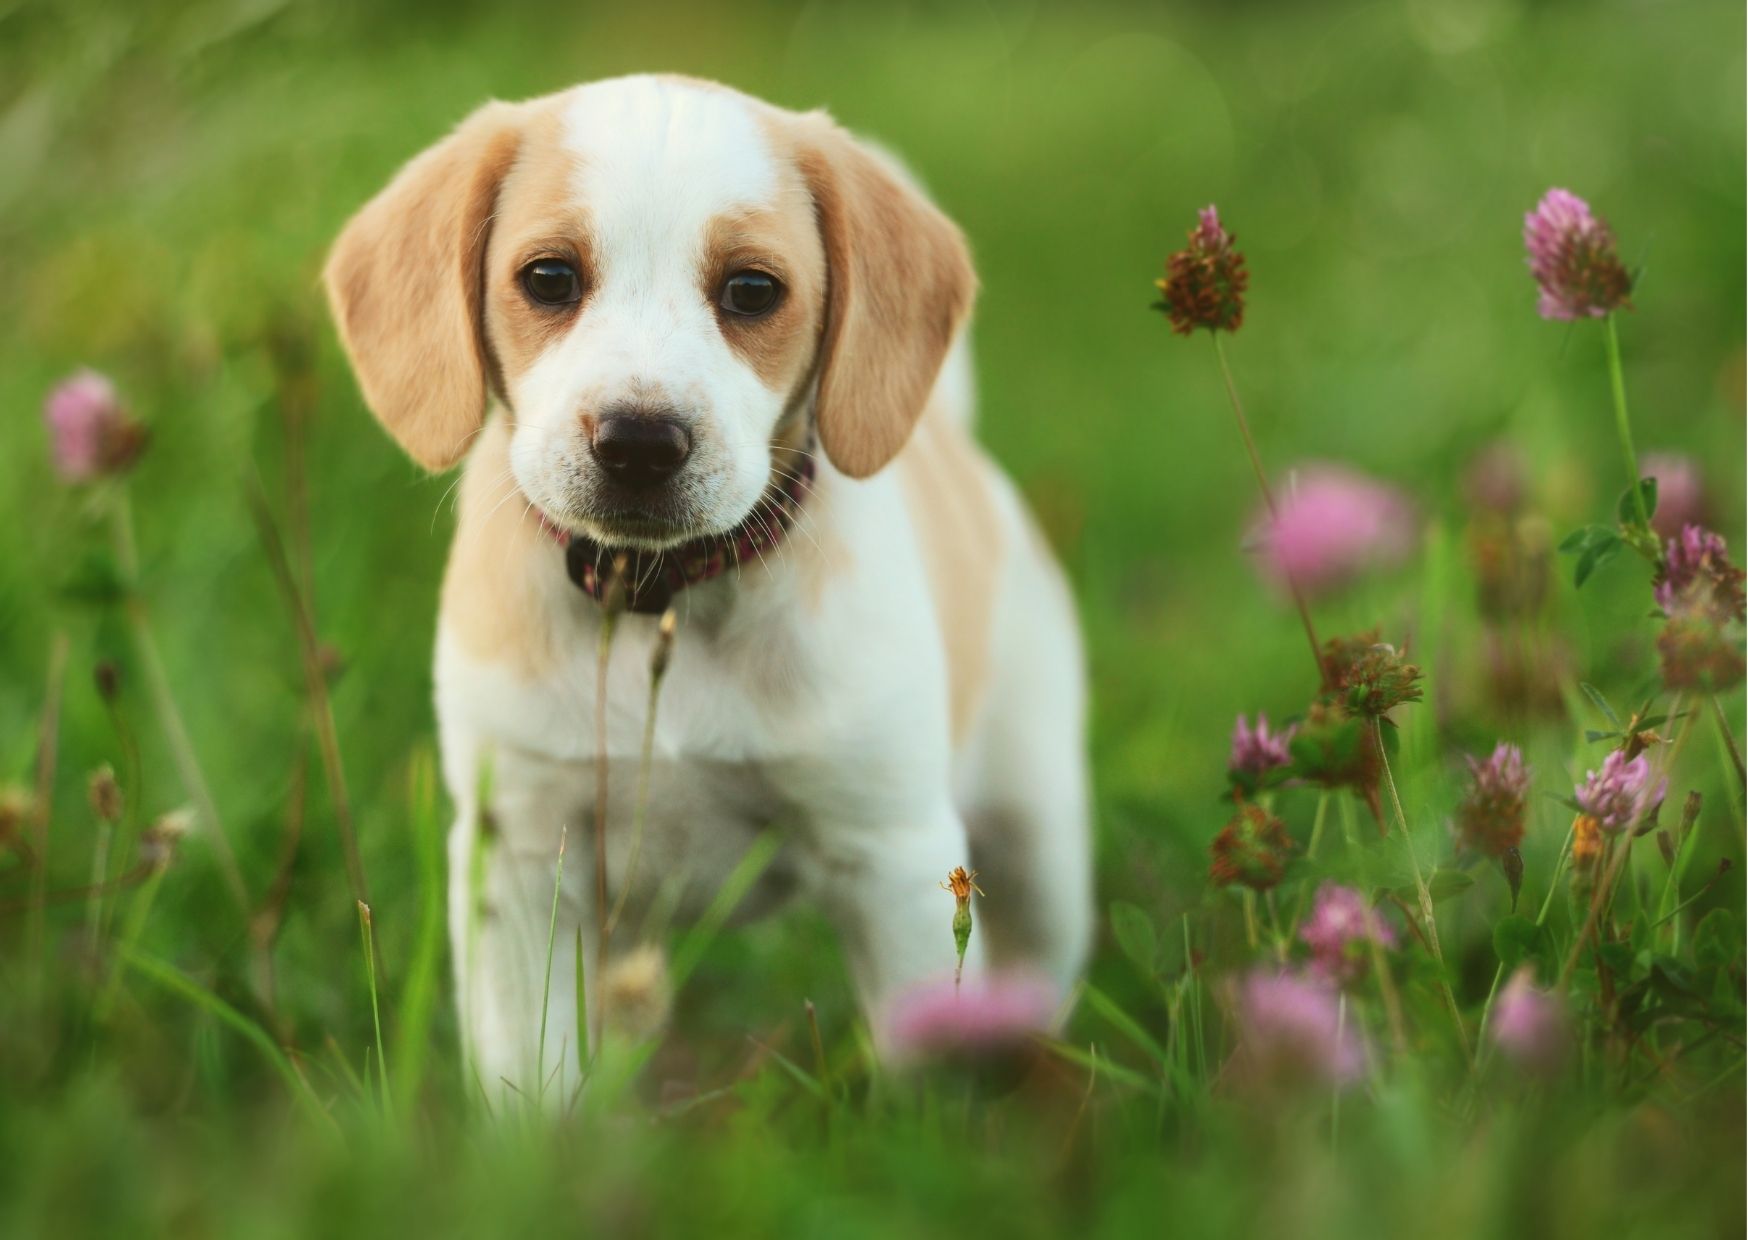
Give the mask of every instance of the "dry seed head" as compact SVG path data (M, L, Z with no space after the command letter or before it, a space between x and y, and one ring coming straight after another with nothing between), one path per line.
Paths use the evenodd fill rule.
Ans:
M88 782L88 800L93 811L101 820L113 824L121 821L124 805L122 791L111 764L105 763L91 773Z
M613 960L607 965L602 978L603 1019L614 1032L639 1040L658 1036L664 1030L671 1010L672 990L665 953L657 946L645 945Z
M656 640L651 656L651 680L659 682L666 672L670 661L677 628L677 613L671 606L663 614L659 623Z

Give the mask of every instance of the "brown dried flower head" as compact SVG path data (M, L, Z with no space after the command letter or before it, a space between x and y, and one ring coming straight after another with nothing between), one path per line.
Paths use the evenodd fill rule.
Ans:
M1222 229L1215 206L1211 205L1199 211L1198 226L1188 232L1189 247L1168 256L1165 277L1155 282L1163 297L1155 306L1167 315L1175 332L1188 336L1196 329L1236 331L1242 322L1248 277L1243 256L1234 246L1235 237Z
M960 904L967 903L974 891L981 896L985 894L975 881L979 872L975 870L968 871L962 866L958 866L949 872L947 880L939 884L943 890L949 891Z

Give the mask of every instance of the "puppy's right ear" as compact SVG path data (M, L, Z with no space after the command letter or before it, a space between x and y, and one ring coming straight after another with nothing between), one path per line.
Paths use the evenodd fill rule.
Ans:
M501 182L515 159L521 139L523 108L494 101L477 110L448 137L415 158L347 223L329 257L323 275L341 339L371 411L414 459L431 470L442 470L459 461L483 422L489 361L483 327L483 269L491 218Z

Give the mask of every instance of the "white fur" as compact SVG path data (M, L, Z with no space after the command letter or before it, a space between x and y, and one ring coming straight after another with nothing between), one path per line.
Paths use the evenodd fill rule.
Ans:
M878 1042L887 1003L906 986L953 971L952 900L937 886L951 868L990 856L1009 877L981 907L1038 927L1026 954L1066 993L1083 962L1091 921L1081 662L1073 608L1013 489L990 468L965 484L994 486L1003 525L989 687L969 736L956 746L950 733L946 654L921 550L931 531L917 527L893 470L852 482L821 460L819 480L787 542L766 559L678 595L679 636L660 700L647 834L628 915L612 937L615 949L632 947L647 917L695 915L762 829L780 830L783 848L742 911L762 911L794 892L816 901L833 922ZM771 468L767 442L784 403L729 349L695 290L704 222L727 206L763 202L777 184L772 156L737 96L648 78L579 88L566 114L582 169L577 189L599 231L601 283L578 325L513 384L512 467L525 494L552 514L565 515L587 461L574 410L634 388L658 387L694 419L707 476L698 483L700 508L717 528L729 528L755 503ZM532 591L565 652L555 672L532 680L507 663L481 662L441 623L435 670L445 776L459 814L450 842L452 930L465 1041L480 1081L496 1097L503 1079L530 1093L560 1067L575 1081L575 933L581 928L593 1000L595 923L590 827L595 791L597 606L566 581L555 548ZM607 714L610 874L615 895L625 878L654 620L626 615L612 647ZM929 416L968 419L972 385L963 341L942 370ZM793 549L813 538L843 560L810 599ZM569 832L549 984L548 923L560 830ZM482 845L480 788L489 788L494 835ZM966 973L978 974L987 932L974 933ZM773 1013L801 1001L792 993L769 996ZM545 1057L535 1052L545 1008Z

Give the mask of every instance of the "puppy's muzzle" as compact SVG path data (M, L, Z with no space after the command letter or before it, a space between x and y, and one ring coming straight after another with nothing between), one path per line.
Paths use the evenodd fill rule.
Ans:
M690 432L677 417L642 413L612 413L598 419L590 443L592 455L608 479L629 491L646 491L665 484L679 469L690 455L692 443Z

